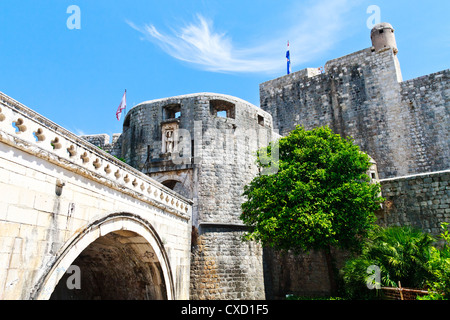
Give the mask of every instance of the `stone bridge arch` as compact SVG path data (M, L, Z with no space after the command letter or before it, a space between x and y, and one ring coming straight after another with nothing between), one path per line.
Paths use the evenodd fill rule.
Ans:
M193 202L68 131L0 92L0 242L2 250L0 256L0 299L47 299L51 298L76 299L189 299L191 220ZM68 290L63 286L72 275L65 272L73 264L79 264L81 275L81 291ZM89 286L94 287L89 291L82 291ZM82 282L90 279L86 285Z
M66 243L49 272L45 275L36 293L36 299L106 299L110 300L121 299L175 299L172 272L168 257L161 239L151 224L140 217L129 213L118 213L109 215L90 224ZM72 264L79 267L81 288L68 288L67 281L70 275L66 272Z

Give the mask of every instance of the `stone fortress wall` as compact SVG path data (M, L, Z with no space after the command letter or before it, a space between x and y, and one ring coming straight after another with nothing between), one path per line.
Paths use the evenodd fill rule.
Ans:
M372 47L326 62L323 74L314 69L305 69L283 77L262 83L260 87L261 108L272 114L275 128L284 136L299 125L309 129L319 126L328 125L335 132L344 137L353 137L356 144L376 161L383 195L387 200L377 215L379 225L411 225L436 235L440 232L440 222L450 222L450 187L448 183L450 171L450 94L449 79L450 69L406 81L402 79L393 27L388 23L377 24L371 32ZM266 250L269 275L270 297L281 297L288 293L324 295L330 291L323 263L320 253L296 256L283 256L276 252ZM311 272L312 264L319 271ZM294 272L301 265L302 273Z
M324 73L318 74L303 70L277 79L266 82L260 85L261 108L273 115L274 127L280 130L280 134L286 135L297 125L302 125L307 129L327 125L344 137L351 136L361 148L376 160L381 179L448 169L448 161L450 157L449 131L450 113L448 108L450 99L449 84L449 69L440 72L403 82L396 53L392 48L377 51L372 47L326 62Z
M239 218L243 189L257 173L254 152L259 148L267 145L273 138L272 121L270 114L240 99L225 95L206 93L201 93L143 102L132 108L128 113L124 121L124 131L119 139L121 146L121 156L127 163L172 189L193 200L193 235L191 277L191 299L234 299L241 298L260 299L264 298L262 259L262 248L254 243L243 243L240 238L246 230Z
M410 184L417 178L419 186L424 183L421 174L435 172L434 176L443 175L444 182L449 169L450 149L450 96L449 81L450 69L402 82L400 66L397 56L398 50L395 46L394 30L391 25L383 23L373 29L371 33L373 46L369 48L326 62L324 73L318 73L316 69L307 69L260 84L261 108L271 113L274 119L274 128L279 128L281 135L286 135L297 125L302 125L307 129L327 125L344 137L351 136L364 152L368 153L376 162L384 196L393 196L390 186L398 183L397 189L402 186L403 177L407 177ZM434 233L440 229L436 221L433 225L424 229ZM422 217L411 220L412 224L423 227ZM385 206L388 211L398 206ZM382 38L375 37L383 29ZM434 196L448 196L446 192ZM387 39L383 36L387 34L391 36ZM440 201L438 198L429 201ZM409 207L403 207L407 212Z
M130 110L125 120L122 136L115 135L112 143L99 136L84 138L97 140L114 155L125 158L128 163L185 196L194 200L193 211L193 240L191 270L191 299L238 298L277 298L289 293L322 295L329 293L330 287L320 253L295 257L264 249L264 262L261 248L251 243L241 243L240 238L245 229L239 222L242 188L257 172L252 153L272 140L287 134L299 124L307 129L327 125L335 132L345 137L352 136L357 144L376 161L383 195L388 200L378 214L380 224L414 225L434 234L438 233L440 221L450 222L449 181L450 136L449 69L407 81L402 79L393 27L386 23L375 26L371 33L372 47L367 48L327 62L323 73L314 68L309 68L260 84L260 109L235 97L213 94L196 94L144 102ZM176 129L185 132L175 137L166 137L167 131ZM166 150L173 147L175 139L181 150Z

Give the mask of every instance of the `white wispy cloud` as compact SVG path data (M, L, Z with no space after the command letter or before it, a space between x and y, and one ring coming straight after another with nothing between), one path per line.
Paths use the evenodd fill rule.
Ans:
M81 136L87 135L86 132L81 129L77 128L76 128L72 130L70 130L76 134L76 135Z
M294 66L307 62L330 49L339 39L339 33L345 26L345 14L352 8L351 0L327 0L323 1L316 1L313 6L306 8L304 6L296 8L298 15L293 15L290 27L283 30L275 30L270 38L261 39L262 45L251 47L244 46L240 47L233 43L232 38L225 33L215 31L213 21L197 13L195 21L168 34L160 32L153 24L147 24L141 27L136 25L132 22L127 21L128 25L142 34L143 38L158 45L163 50L176 59L193 64L205 70L217 72L243 72L274 73L285 68L286 62L280 55L280 46L285 46L288 39L291 44L291 49L297 48L295 54L291 54Z

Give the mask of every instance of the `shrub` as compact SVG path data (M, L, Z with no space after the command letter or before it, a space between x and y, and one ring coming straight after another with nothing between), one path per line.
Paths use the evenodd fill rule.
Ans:
M431 255L428 264L429 269L435 278L427 282L429 294L419 299L422 300L450 300L450 236L448 228L449 223L442 223L441 226L442 229L441 238L444 242L443 246L440 250L434 247L431 250Z
M429 263L433 250L432 244L435 240L432 236L419 230L408 226L400 227L394 227L385 228L377 227L365 243L361 255L346 262L341 271L344 283L346 297L353 299L369 299L377 297L377 290L369 290L367 286L367 281L370 275L367 272L369 266L375 266L379 268L380 272L380 282L378 285L390 287L396 287L399 280L403 287L418 288L424 288L429 280L434 280L436 276L430 269Z

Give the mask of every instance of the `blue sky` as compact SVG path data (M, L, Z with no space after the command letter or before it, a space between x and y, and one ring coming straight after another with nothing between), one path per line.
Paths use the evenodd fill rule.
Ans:
M450 0L413 1L355 0L276 1L272 0L187 0L181 1L123 0L0 0L0 90L76 134L113 133L122 132L122 121L117 121L114 115L126 88L128 109L143 101L196 92L214 92L233 95L259 106L259 84L263 82L286 74L286 43L289 39L293 72L309 67L320 67L330 60L371 46L367 23L375 12L366 12L370 5L378 6L381 20L389 22L395 27L400 62L404 80L447 69L450 61ZM79 7L79 15L67 10L72 5ZM67 27L77 22L80 30Z

